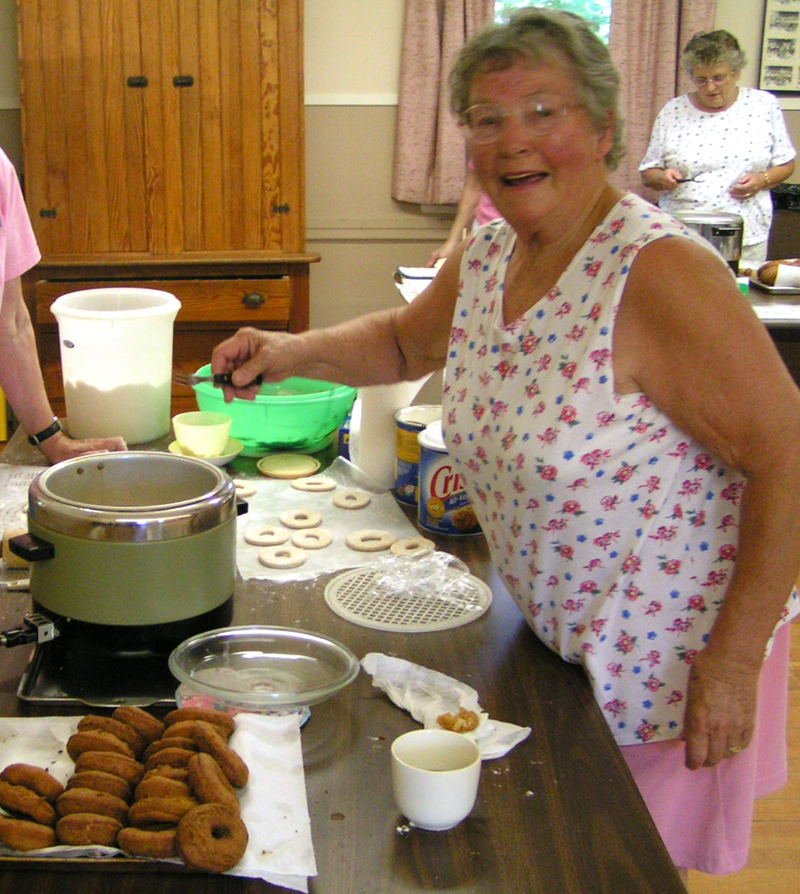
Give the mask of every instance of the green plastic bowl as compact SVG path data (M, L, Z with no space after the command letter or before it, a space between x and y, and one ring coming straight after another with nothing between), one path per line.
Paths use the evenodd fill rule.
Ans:
M243 445L242 456L262 456L270 452L282 449L315 452L328 446L334 433L343 423L355 400L358 391L352 387L309 378L292 377L277 383L263 384L254 401L236 398L230 403L225 403L222 389L210 383L199 383L194 388L199 409L226 413L232 417L231 438L240 440ZM210 363L197 370L198 375L210 375Z

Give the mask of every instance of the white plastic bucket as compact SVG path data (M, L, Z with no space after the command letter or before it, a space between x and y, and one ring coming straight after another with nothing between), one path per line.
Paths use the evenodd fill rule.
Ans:
M57 299L50 308L58 323L68 431L75 438L122 436L129 445L150 442L168 434L170 426L173 324L181 305L176 297L167 292L140 288L100 288L67 293Z

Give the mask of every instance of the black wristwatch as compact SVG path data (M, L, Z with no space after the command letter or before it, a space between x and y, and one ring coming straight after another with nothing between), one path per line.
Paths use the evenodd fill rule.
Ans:
M63 430L60 421L54 417L53 423L49 426L36 434L28 436L28 441L32 446L37 446L59 432Z

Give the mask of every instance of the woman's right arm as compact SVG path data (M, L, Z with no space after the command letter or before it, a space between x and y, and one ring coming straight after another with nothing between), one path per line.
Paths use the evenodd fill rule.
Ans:
M681 185L680 181L684 175L679 170L670 168L663 168L653 167L642 171L641 176L643 184L652 189L660 191L672 191Z
M261 331L248 326L217 346L212 353L212 369L214 373L233 372L234 388L225 387L226 401L236 397L254 397L258 388L249 384L261 373L266 382L276 382L295 375L321 379L356 386L393 383L404 380L413 380L444 366L457 292L463 247L459 247L450 256L426 289L411 302L399 308L367 314L335 326L295 334Z

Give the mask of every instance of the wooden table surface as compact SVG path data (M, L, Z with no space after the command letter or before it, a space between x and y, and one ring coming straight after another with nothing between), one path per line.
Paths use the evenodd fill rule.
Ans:
M440 539L440 546L458 554L494 591L493 605L482 618L447 632L397 634L371 630L338 618L323 601L324 579L280 585L267 581L242 582L236 596L234 623L260 623L310 628L348 644L359 658L372 650L392 654L441 671L474 686L491 717L532 728L532 734L504 757L484 763L476 808L467 820L451 831L437 833L406 827L391 798L389 747L394 737L418 725L409 715L392 704L363 671L350 687L314 709L302 733L310 816L319 874L309 882L312 894L374 894L428 891L523 894L681 894L684 890L580 670L566 664L538 642L494 575L482 537ZM276 889L260 881L223 876L208 876L122 861L113 865L57 864L48 869L19 860L0 860L0 894L75 892L82 894L253 894ZM16 689L27 658L27 646L0 651L0 715L52 714L54 709L34 708L16 699ZM26 595L8 594L1 603L2 629L17 625L28 606Z

